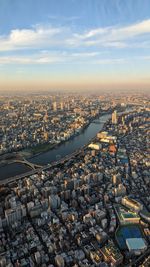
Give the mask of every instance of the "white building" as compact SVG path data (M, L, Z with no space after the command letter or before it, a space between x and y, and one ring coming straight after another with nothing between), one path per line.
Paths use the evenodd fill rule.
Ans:
M92 149L98 150L102 149L100 148L102 147L100 143L94 143L96 144L92 143L88 146L88 147Z
M117 111L115 110L112 114L112 124L117 124L118 119L117 118Z
M142 253L147 249L147 245L145 240L142 238L130 238L126 239L126 244L128 248L128 249L130 252L136 254L134 255L138 255Z

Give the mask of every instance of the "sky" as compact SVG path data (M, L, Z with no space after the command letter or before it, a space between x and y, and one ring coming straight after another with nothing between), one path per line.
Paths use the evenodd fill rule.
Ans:
M150 0L25 0L0 0L0 90L24 90L67 89L74 91L84 89L97 90L101 89L120 90L130 90L135 89L142 90L150 88Z

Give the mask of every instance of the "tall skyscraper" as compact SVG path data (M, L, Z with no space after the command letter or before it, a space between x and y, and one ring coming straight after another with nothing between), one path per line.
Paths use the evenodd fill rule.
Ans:
M113 175L112 180L113 185L116 185L117 183L117 179L116 175Z
M117 111L115 110L112 114L112 124L117 124L118 119L117 118Z
M63 110L64 108L64 103L62 102L60 102L60 109Z
M47 122L48 120L48 114L47 110L46 110L44 118L44 121Z
M55 102L53 102L53 111L57 111L57 103Z

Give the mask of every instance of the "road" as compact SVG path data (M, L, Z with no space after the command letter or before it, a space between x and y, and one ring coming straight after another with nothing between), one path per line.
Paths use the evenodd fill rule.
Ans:
M49 170L55 166L60 165L58 164L62 164L66 161L79 154L87 147L89 143L85 145L81 148L82 149L73 152L73 153L66 156L64 158L47 165L37 169L27 172L23 174L12 177L6 178L8 179L2 180L0 182L0 186L5 185L24 178L39 173L43 171ZM93 140L95 138L94 136ZM91 139L90 142L92 141Z
M0 180L0 187L1 185L5 185L7 184L18 180L21 179L25 178L38 173L44 171L51 169L51 168L60 164L62 164L66 161L79 154L84 151L85 147L86 149L87 147L91 142L95 140L95 135L93 138L89 140L90 141L78 150L74 151L73 153L66 156L64 158L42 167L25 173L23 174L12 177L7 178L4 180ZM103 124L105 125L109 119ZM124 114L127 114L127 112L124 112ZM128 113L130 113L129 111Z

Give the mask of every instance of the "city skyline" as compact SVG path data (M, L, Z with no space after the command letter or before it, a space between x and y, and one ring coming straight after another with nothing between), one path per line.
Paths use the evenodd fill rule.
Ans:
M19 1L1 0L0 20L1 24L0 35L0 90L51 89L71 89L75 91L81 89L108 89L112 90L119 89L125 90L136 89L140 90L148 89L150 85L150 77L149 73L150 65L150 56L149 52L150 44L150 2L146 0L132 1L111 1L84 0L80 1L76 0L52 1Z
M0 119L1 123L0 132L0 248L0 267L88 267L135 266L139 267L150 266L150 205L149 190L150 186L149 171L149 137L150 103L148 94L123 93L115 94L106 93L102 94L54 93L39 93L35 92L27 95L13 95L0 96Z

